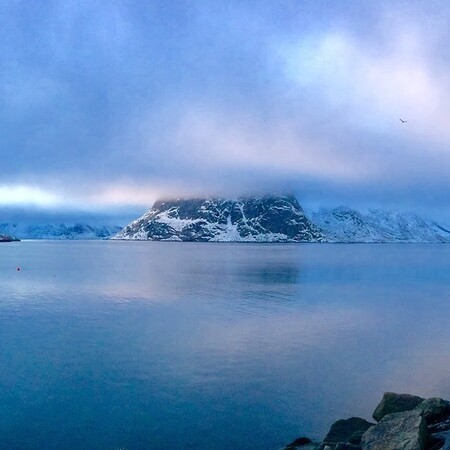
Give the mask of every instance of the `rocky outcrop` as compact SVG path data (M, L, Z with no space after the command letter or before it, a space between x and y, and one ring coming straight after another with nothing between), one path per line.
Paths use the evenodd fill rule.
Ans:
M114 239L169 241L216 242L319 242L323 241L322 231L307 219L300 205L294 196L273 196L232 199L208 198L200 199L180 199L157 201L149 211L123 229Z
M450 402L439 398L424 399L420 397L407 394L385 393L380 403L374 412L373 417L379 419L377 425L356 417L344 420L339 420L333 424L322 442L315 444L307 438L302 438L292 442L286 449L309 450L450 450Z
M398 412L385 415L378 424L370 428L363 436L361 442L361 449L366 450L424 450L428 439L428 435L426 423L419 410L411 410L413 411Z
M319 448L319 444L315 443L312 442L311 439L305 437L301 437L296 439L285 447L285 450L294 450L298 448L300 448L303 450L316 450Z
M383 396L382 400L376 408L373 414L373 418L377 421L379 421L386 415L392 413L407 411L411 410L421 403L424 399L420 397L412 395L406 394L398 394L390 392L386 392Z
M360 446L348 443L343 443L341 442L336 445L335 450L359 450L361 449Z
M331 427L324 439L323 442L327 444L335 444L342 443L359 444L361 441L362 435L374 424L357 417L353 417L348 419L336 421Z
M440 398L431 398L424 400L415 407L415 410L421 411L423 416L429 425L440 421L444 418L450 415L450 402L444 400Z

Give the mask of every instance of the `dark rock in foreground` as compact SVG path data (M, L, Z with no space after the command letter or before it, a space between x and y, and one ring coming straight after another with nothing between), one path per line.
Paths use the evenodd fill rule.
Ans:
M298 448L300 448L303 450L314 450L319 447L318 446L318 445L313 443L310 438L303 437L301 437L296 439L285 447L285 450L294 450Z
M347 443L343 443L341 442L336 445L335 450L361 450L361 447L358 445Z
M420 397L412 395L406 394L399 394L388 392L383 395L382 400L376 408L373 414L373 418L377 421L379 421L386 415L392 413L407 411L411 410L421 403L424 399Z
M339 420L332 425L322 443L318 444L311 443L308 438L301 438L291 443L286 449L311 450L450 450L450 402L439 398L424 399L420 397L407 394L385 393L382 400L374 412L374 418L380 418L378 424L373 424L363 419L355 417L344 420Z
M415 409L421 411L423 416L428 424L432 424L439 421L450 414L450 402L444 400L440 398L430 398L423 401L416 406Z
M370 428L362 437L361 446L363 450L424 450L427 442L428 433L425 421L420 411L414 410L404 412L392 413L384 416L378 424Z
M359 444L363 435L373 424L361 418L353 417L345 420L338 420L332 425L323 442L329 444L346 443L355 444Z

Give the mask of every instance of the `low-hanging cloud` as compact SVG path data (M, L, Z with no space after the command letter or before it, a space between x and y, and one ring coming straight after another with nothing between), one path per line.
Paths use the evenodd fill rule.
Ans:
M193 158L196 164L201 164L207 170L219 170L223 168L238 167L264 171L268 170L291 176L312 176L321 179L344 179L351 181L370 175L360 163L336 151L329 143L302 130L295 124L275 118L268 123L260 123L251 116L215 108L211 111L200 108L193 108L186 112L176 130L174 142L176 146L190 151L187 159Z
M11 192L21 187L22 203L47 202L87 208L150 205L157 197L177 195L236 195L267 191L294 191L303 198L317 203L376 203L380 206L398 204L410 209L430 205L449 207L450 132L446 122L450 107L450 65L446 56L445 21L450 12L443 3L439 14L414 2L405 14L400 6L381 1L370 6L329 6L329 2L287 2L284 8L271 2L214 4L190 6L177 2L128 3L112 2L107 11L100 2L70 2L48 2L42 9L32 5L25 11L22 4L1 5L0 49L4 58L0 75L0 121L3 128L0 202L14 201Z

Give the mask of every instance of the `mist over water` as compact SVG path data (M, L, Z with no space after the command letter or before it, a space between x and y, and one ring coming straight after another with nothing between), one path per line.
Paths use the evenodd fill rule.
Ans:
M450 331L444 319L450 313L450 246L446 245L188 244L145 242L23 242L0 246L0 439L4 448L21 449L104 449L279 448L302 434L320 439L334 420L355 415L369 418L382 393L387 390L450 398L449 347Z

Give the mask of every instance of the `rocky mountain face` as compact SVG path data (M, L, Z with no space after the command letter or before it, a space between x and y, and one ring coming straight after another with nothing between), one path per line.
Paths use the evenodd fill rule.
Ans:
M323 233L328 242L388 243L403 242L432 243L443 243L450 242L450 226L433 221L424 219L415 214L390 211L372 210L364 214L347 207L340 207L332 209L322 209L316 212L308 212L308 217Z
M259 242L321 242L324 238L320 230L308 220L297 200L294 196L267 196L250 198L230 199L182 199L157 201L149 211L123 229L114 239L174 241Z
M19 239L56 239L60 240L67 239L75 240L94 239L106 239L118 233L121 228L117 226L99 226L83 224L77 224L73 225L61 224L57 225L53 224L8 224L4 223L0 225L0 235L9 235L14 236Z
M117 234L114 239L171 241L262 242L311 242L352 243L394 243L399 242L450 243L450 226L421 218L415 214L375 210L364 214L346 207L304 212L294 196L273 196L232 199L182 199L157 201L152 208L141 217L130 224Z

